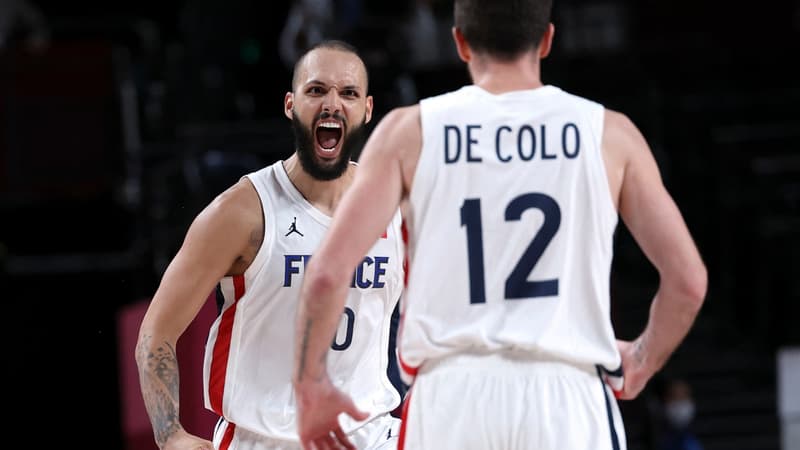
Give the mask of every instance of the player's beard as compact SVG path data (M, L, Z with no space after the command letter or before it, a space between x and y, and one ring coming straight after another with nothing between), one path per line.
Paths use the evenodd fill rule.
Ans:
M342 132L341 152L334 161L321 160L316 154L315 148L316 140L312 128L303 124L293 109L292 114L292 127L295 138L295 144L301 165L306 172L315 179L322 181L328 181L338 178L345 172L354 153L364 145L366 118L362 119L361 124L352 128L346 133ZM330 113L321 113L315 117L312 126L322 119L331 117ZM333 116L344 124L346 124L345 118L337 114Z

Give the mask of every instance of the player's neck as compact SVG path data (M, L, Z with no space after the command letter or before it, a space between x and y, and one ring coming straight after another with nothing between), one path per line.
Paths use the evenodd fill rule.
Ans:
M474 84L493 94L499 94L514 91L533 89L543 86L540 76L540 67L538 58L527 56L510 61L500 61L487 58L476 58L469 66L470 73Z
M344 192L351 183L354 175L354 165L350 164L342 176L333 180L327 181L318 180L314 178L304 170L296 154L282 162L284 167L290 180L293 184L306 200L322 212L328 215L332 215Z

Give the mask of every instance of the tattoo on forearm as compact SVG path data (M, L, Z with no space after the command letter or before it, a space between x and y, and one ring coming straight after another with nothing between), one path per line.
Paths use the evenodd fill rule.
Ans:
M311 319L307 319L303 331L300 351L297 378L298 383L303 380L305 370L309 339L310 334L310 330L312 322Z
M634 346L634 356L637 362L641 364L644 362L647 349L648 341L647 343L648 338L647 335L643 335L635 341Z
M179 419L179 374L177 357L174 349L167 341L155 348L151 345L152 336L144 336L136 351L136 355L139 366L143 398L153 427L155 439L158 445L162 446L170 436L182 428Z

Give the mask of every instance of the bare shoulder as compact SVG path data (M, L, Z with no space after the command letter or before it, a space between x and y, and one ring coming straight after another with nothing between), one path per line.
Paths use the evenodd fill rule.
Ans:
M394 144L392 145L382 145L381 148L388 149L392 151L396 151L398 147L403 148L413 148L418 147L421 143L421 118L419 105L412 105L393 109L383 117L373 133L381 137L380 142Z
M262 215L260 199L251 181L244 176L238 182L221 193L211 202L204 212L212 215L221 216L220 218L227 221L241 221L243 220L247 222L259 219Z
M649 151L648 145L639 129L628 116L623 113L606 108L603 135L603 147L606 152L612 152L617 159L626 160L641 151Z
M398 122L399 125L400 121L404 123L408 122L407 125L419 125L420 121L420 108L419 104L412 105L394 108L386 115L386 119L391 119Z
M652 157L649 146L639 129L627 115L617 111L606 109L604 120L602 142L602 152L611 194L616 206L619 206L620 196L626 180L632 180L631 175L641 172L641 168L646 168L648 172L652 169Z
M255 188L247 178L242 178L235 184L217 196L198 216L193 223L187 238L200 239L207 243L219 242L235 253L230 256L232 263L226 274L230 275L244 272L256 254L263 240L264 224L264 218L260 200Z
M377 148L373 151L382 154L387 161L397 161L401 170L404 191L408 192L412 183L422 146L421 118L419 104L396 108L387 113L378 125L370 139Z

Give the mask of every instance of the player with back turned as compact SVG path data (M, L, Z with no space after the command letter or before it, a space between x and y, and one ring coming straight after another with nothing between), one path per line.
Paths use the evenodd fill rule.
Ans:
M626 448L624 428L612 388L622 400L634 398L663 365L688 332L705 298L706 269L680 212L664 185L646 139L625 115L540 81L540 64L550 51L554 34L550 0L455 0L453 34L459 55L467 65L474 84L392 111L375 127L361 158L361 167L305 277L297 323L294 385L298 400L300 440L308 448L330 448L341 411L358 418L365 414L330 383L325 360L347 287L348 274L401 204L408 231L408 281L401 305L400 362L407 379L413 383L406 402L399 447L413 449L463 449L614 450ZM610 277L614 234L620 216L661 277L644 331L632 342L617 340L610 319Z

